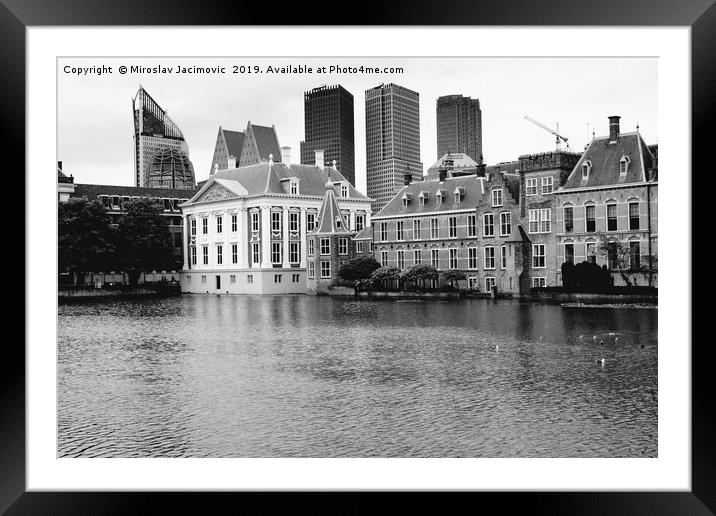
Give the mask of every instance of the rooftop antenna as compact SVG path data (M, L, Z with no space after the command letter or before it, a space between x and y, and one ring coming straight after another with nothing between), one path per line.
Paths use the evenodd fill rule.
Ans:
M566 150L571 150L571 149L568 143L568 138L563 136L559 132L559 124L557 124L557 128L556 130L549 127L526 115L525 114L524 118L541 128L549 132L555 136L556 144L556 150L561 152L561 143L564 142L566 146Z

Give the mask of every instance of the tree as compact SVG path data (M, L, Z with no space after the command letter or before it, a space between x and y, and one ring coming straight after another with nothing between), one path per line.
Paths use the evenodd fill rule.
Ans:
M115 268L116 232L110 225L109 216L100 201L89 201L84 198L71 198L67 201L58 205L58 266L60 270L75 273L82 273L109 270Z
M373 272L380 268L380 264L372 257L359 257L351 260L340 267L338 274L338 278L352 283L356 293L363 282L370 279Z
M631 255L629 245L626 243L603 234L597 247L599 253L607 258L608 270L618 270L623 280L627 286L631 286L632 282L628 272L631 268Z
M119 240L118 251L118 258L124 269L128 274L130 284L136 285L142 271L151 270L169 270L177 268L177 263L173 253L173 244L166 217L162 215L164 207L161 202L146 198L139 198L123 204L126 214L119 220L118 231Z
M385 283L389 281L392 282L400 279L401 273L399 268L395 266L382 266L375 270L371 275L371 281L380 283L385 286Z
M426 264L416 264L403 271L400 277L402 281L411 281L419 288L424 287L427 280L437 279L440 273L432 265Z
M462 271L456 270L447 270L443 276L444 280L448 281L451 287L455 288L459 286L459 284L455 284L460 281L466 280L466 275Z

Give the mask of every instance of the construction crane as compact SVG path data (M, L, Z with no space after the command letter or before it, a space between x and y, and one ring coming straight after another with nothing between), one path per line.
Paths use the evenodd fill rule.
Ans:
M566 144L566 150L571 150L568 142L568 138L563 136L564 135L559 134L559 126L557 123L557 129L555 130L526 115L524 118L541 128L547 131L552 134L556 136L556 150L559 151L561 150L561 140Z

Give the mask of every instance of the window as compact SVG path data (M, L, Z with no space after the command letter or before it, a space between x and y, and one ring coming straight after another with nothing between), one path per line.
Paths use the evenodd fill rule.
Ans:
M232 214L231 217L231 231L235 233L238 229L238 217L236 214Z
M253 282L253 276L254 275L250 274L248 275L247 276L247 283L252 284Z
M586 242L585 247L586 261L590 263L596 263L596 242Z
M639 201L629 202L628 204L629 226L629 230L638 230L640 226Z
M182 246L182 238L181 233L174 233L174 247L177 248L181 248Z
M292 232L298 232L299 230L299 212L294 211L290 211L292 212L289 212L289 230Z
M292 282L294 283L298 283L300 278L300 274L292 274Z
M397 267L402 270L405 268L405 254L404 250L398 250L397 253Z
M476 235L476 215L472 214L471 214L467 216L467 236L470 237L475 237Z
M208 255L209 249L207 245L203 246L203 263L204 265L208 265L209 261L209 257Z
M341 184L341 196L342 198L346 198L349 197L349 190L348 185L344 184Z
M216 232L218 233L222 233L223 227L222 222L223 224L223 221L222 216L217 216L216 219Z
M616 203L611 203L606 205L607 211L607 231L617 231L617 207Z
M260 247L259 243L252 243L252 263L257 265L260 261Z
M190 284L191 284L191 276L189 275L186 276L187 280L187 283Z
M208 218L203 218L202 221L202 234L208 234Z
M532 268L546 268L545 251L545 244L533 244L532 249Z
M307 231L310 232L314 230L315 228L315 222L316 214L312 212L308 212L306 216L307 224Z
M629 166L630 162L630 158L625 155L624 154L620 160L620 175L624 177L627 173Z
M589 176L589 174L591 170L592 164L591 166L591 161L588 160L583 163L582 168L582 180L587 180Z
M565 243L564 246L564 262L567 263L574 263L574 244L570 243Z
M549 194L553 192L553 177L551 176L541 177L542 192L543 196L545 194Z
M330 239L328 238L321 238L320 241L320 254L323 255L329 255L330 253Z
M272 264L276 265L280 265L282 262L282 242L271 242L271 252Z
M408 199L406 195L405 194L402 198L402 205L403 207L407 207L408 205Z
M449 224L449 238L456 238L457 236L457 217L455 216L450 216L448 220Z
M637 241L630 241L629 244L630 268L633 270L636 270L640 268L640 243Z
M204 284L206 283L206 277L207 279L206 275L202 275L201 278L201 283Z
M413 258L414 264L418 264L422 263L422 250L418 249L414 249L413 252Z
M381 266L387 266L388 264L388 252L386 251L381 251L381 260L380 262Z
M356 231L361 231L365 226L365 215L359 214L357 214L355 218L356 222Z
M495 269L495 248L492 246L486 246L484 249L484 269Z
M289 242L289 262L292 264L298 264L300 261L300 242L296 242L292 241L293 242Z
M217 264L220 265L223 263L223 247L222 245L218 245L216 246L217 258Z
M425 204L425 200L427 196L425 195L421 192L418 197L419 205L420 206L424 206Z
M538 194L538 178L531 178L526 180L526 196L533 196Z
M230 283L232 283L232 284L236 283L236 275L230 275Z
M238 244L233 244L231 245L232 259L232 263L234 264L238 263Z
M533 277L532 280L532 286L535 287L545 287L546 285L546 277Z
M471 269L476 269L477 267L477 248L475 247L468 247L468 268Z
M331 276L331 262L329 261L322 261L320 262L321 272L321 278L330 278Z
M310 279L314 279L315 277L315 264L313 261L309 261L311 262L308 262L308 278Z
M607 255L608 267L611 271L611 269L616 269L618 264L617 243L615 242L609 242L607 245Z
M431 218L430 221L430 233L431 239L437 239L439 236L438 219L436 218Z
M315 252L315 241L312 237L307 240L308 250L308 256L310 257L314 256Z
M585 208L585 216L586 232L595 232L596 230L595 205L586 205Z
M500 249L501 267L501 269L506 269L507 267L507 247L503 244Z
M498 207L502 206L503 202L502 195L503 193L502 188L497 188L492 190L492 206L494 207Z
M413 220L413 240L417 240L421 238L421 223L420 219L415 219L417 220Z
M457 269L458 267L458 249L456 248L450 248L449 251L449 268L452 269Z
M435 202L436 205L440 205L442 202L442 194L440 190L439 189L436 193L436 197Z
M387 239L387 222L381 222L380 225L380 240L382 241L386 241Z
M483 216L483 237L490 237L494 236L494 215L491 213L485 213Z
M574 229L574 222L573 207L569 206L563 208L564 232L567 233L572 233Z
M343 238L339 238L338 242L339 246L339 255L347 255L348 253L348 240L349 239L341 237Z
M281 232L282 228L282 212L272 211L271 214L271 228L272 232Z
M478 282L478 278L474 276L469 276L467 279L467 283L468 287L470 290L474 290L477 288Z
M252 231L257 232L260 230L260 216L259 212L251 212Z
M294 180L290 180L290 184L289 189L291 195L297 195L298 193L298 182Z
M509 236L511 233L511 212L501 212L500 215L500 236Z
M486 278L485 276L485 291L488 292L492 292L493 289L496 285L496 280L495 278L491 276L487 276Z
M551 232L551 209L541 209L540 212L540 233L547 233Z
M404 225L404 221L397 221L396 224L397 241L403 241L404 239L404 229L403 231Z
M192 219L194 218L190 219L190 236L195 236L196 234L196 219Z
M189 247L190 251L191 265L195 265L197 264L196 247L194 246Z
M274 277L274 282L277 283L281 283L282 278L282 274L275 274Z
M439 250L437 249L431 249L430 254L431 252L431 264L435 269L439 269Z
M357 241L356 244L356 253L361 254L364 252L364 243L361 241Z

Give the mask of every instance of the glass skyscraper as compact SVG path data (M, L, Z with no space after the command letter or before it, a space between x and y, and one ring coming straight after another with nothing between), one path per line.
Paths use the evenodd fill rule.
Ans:
M460 95L450 95L438 97L436 106L437 124L437 159L448 153L463 153L479 163L482 155L482 124L480 104L479 99L474 99Z

